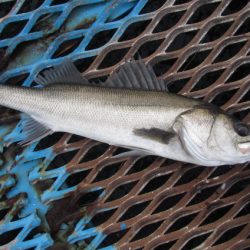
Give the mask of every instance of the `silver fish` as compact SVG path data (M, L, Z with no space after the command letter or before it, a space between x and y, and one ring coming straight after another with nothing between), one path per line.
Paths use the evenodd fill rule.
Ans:
M107 81L99 86L95 86L82 76L71 61L67 60L62 64L46 71L36 77L36 82L44 86L43 88L32 88L0 85L0 105L24 112L26 116L24 132L28 138L20 143L25 144L41 138L55 131L69 132L113 145L121 146L132 150L120 155L120 157L132 155L156 155L186 162L207 166L242 163L250 160L250 126L237 121L221 110L210 104L197 100L174 94L168 92L163 81L157 79L152 69L144 64L142 60L127 62L111 75Z

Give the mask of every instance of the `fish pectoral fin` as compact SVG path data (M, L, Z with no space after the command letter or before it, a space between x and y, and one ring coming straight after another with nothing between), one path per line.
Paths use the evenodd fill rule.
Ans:
M138 156L151 155L149 154L148 154L145 152L137 150L132 150L130 151L124 152L113 156L110 158L115 159L126 157L134 157Z
M176 133L171 131L167 131L160 129L152 127L153 128L148 129L144 128L134 129L134 131L133 131L136 136L139 136L144 138L153 140L159 142L163 144L168 144L175 136L176 138Z
M117 88L130 89L146 90L157 91L167 91L167 87L164 83L163 79L157 79L157 78L151 66L149 65L146 66L142 59L137 61L131 60L133 61L128 61L119 67L117 71L116 71L108 78L106 82L102 83L102 86L107 87Z
M44 86L48 86L56 84L56 85L61 84L77 84L90 85L89 81L80 73L72 61L68 59L65 59L63 63L45 71L44 71L43 75L39 74L36 76L35 81L36 83Z
M31 118L30 116L26 115L22 115L22 119L23 129L22 133L23 133L25 137L26 138L21 141L17 143L21 145L23 145L21 146L27 145L44 137L52 133L52 131L51 130L40 123Z
M119 154L112 156L111 158L115 159L120 158L126 157L130 157L143 156L153 155L155 154L142 148L133 147L129 147L122 145L116 145L116 146L128 149L130 149L130 151L123 152Z

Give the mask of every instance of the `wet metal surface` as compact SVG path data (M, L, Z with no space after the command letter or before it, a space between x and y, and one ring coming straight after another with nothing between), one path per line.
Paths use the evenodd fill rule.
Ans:
M15 112L0 108L0 148L2 153L0 157L0 249L28 249L32 247L36 249L121 249L194 249L247 249L250 245L250 171L249 164L208 168L176 162L158 157L111 159L120 149L87 139L68 134L56 133L26 147L21 149L16 143L3 148L4 143L16 142L25 136L22 132L22 117ZM163 78L170 91L212 102L233 114L245 122L250 123L250 4L248 0L150 0L116 0L112 1L96 0L92 1L86 0L36 0L29 4L25 0L15 1L0 1L0 83L7 84L33 86L34 76L45 68L58 64L67 56L73 60L78 68L91 80L96 81L105 78L126 59L142 57L145 61L153 66L157 75Z

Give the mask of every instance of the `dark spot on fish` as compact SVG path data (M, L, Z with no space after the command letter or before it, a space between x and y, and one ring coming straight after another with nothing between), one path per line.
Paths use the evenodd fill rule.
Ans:
M138 136L148 138L159 142L164 144L168 144L171 140L172 139L175 137L175 133L174 132L170 132L166 131L156 128L144 129L146 128L142 128L138 129L134 129L134 134Z

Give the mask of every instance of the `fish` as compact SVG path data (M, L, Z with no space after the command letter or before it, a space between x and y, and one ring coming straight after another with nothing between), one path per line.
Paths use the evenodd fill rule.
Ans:
M233 165L239 163L244 163L250 160L250 126L241 122L211 103L169 92L164 81L156 76L152 67L144 63L142 59L127 61L111 74L107 80L98 84L90 83L77 69L71 59L66 59L60 64L46 70L35 77L35 82L42 87L36 88L17 86L0 85L0 105L22 112L24 124L23 132L26 137L18 144L27 145L55 132L67 132L112 145L123 147L130 150L112 157L120 157L154 155L184 162L205 166Z

